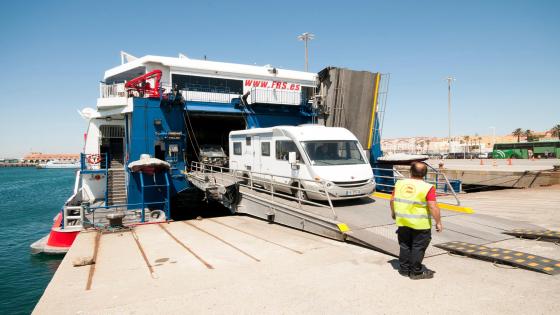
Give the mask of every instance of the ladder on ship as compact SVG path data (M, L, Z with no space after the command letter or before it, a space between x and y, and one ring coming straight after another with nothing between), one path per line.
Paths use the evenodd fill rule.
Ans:
M110 163L110 168L108 169L107 188L107 206L118 205L122 205L127 203L127 193L126 186L125 171L124 167L122 163L116 160L112 160Z

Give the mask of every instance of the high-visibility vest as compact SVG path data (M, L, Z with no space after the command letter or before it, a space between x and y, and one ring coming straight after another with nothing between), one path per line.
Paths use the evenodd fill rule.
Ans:
M395 192L393 202L397 227L398 226L405 226L414 229L431 229L431 217L427 203L426 196L433 186L421 180L411 179L404 179L402 180L398 180L395 186Z

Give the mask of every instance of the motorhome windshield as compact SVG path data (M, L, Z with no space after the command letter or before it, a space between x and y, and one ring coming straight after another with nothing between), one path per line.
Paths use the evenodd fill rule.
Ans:
M366 163L360 151L357 141L307 141L302 142L307 153L311 161L311 164L319 166L334 165L345 165L364 164Z

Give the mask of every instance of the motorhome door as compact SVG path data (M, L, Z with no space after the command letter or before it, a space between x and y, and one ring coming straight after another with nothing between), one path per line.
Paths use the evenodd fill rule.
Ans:
M253 141L254 136L248 135L246 135L244 143L243 162L245 166L245 169L249 171L255 171L255 153Z

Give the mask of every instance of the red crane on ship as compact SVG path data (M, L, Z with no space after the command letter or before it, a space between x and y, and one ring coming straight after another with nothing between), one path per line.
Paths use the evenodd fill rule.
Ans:
M162 70L154 70L143 75L126 82L125 87L130 96L135 96L135 91L137 96L143 97L154 98L159 98L161 93L160 92L160 82L162 75ZM153 86L149 81L153 80Z

